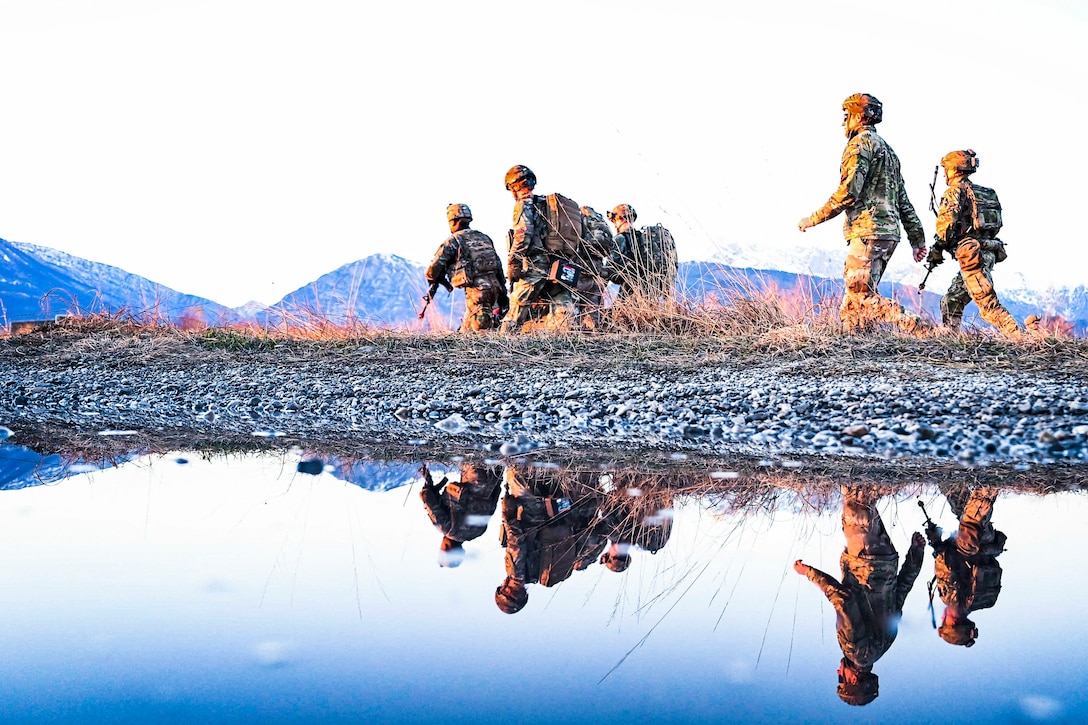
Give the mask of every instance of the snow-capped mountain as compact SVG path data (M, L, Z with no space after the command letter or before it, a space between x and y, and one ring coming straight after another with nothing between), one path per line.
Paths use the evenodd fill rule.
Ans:
M185 295L118 268L93 262L36 245L0 241L0 324L72 311L121 311L132 317L180 322L197 319L214 325L253 320L265 325L348 324L354 322L375 326L417 329L450 329L458 326L465 307L462 289L450 294L440 287L423 320L417 318L426 288L423 266L394 255L376 254L345 265L292 292L270 308L252 303L233 310L202 298ZM681 263L679 287L683 294L695 298L741 293L773 286L781 290L803 289L806 294L832 298L842 293L841 260L819 248L799 248L770 263L756 252L739 247L720 248L718 261ZM997 291L1013 315L1019 319L1031 314L1059 317L1072 325L1082 335L1088 327L1088 287L1040 290L1008 284ZM904 304L939 318L938 300L947 282L933 284L922 294L917 293L918 265L905 270L891 267L881 286L881 293L898 298ZM1005 279L1023 280L1013 273ZM968 307L968 321L976 308Z
M212 324L235 321L236 317L227 307L206 299L182 293L116 267L95 262L46 247L0 239L0 324L23 320L46 319L58 314L77 313L112 313L140 321L166 320L176 324L188 321L201 321Z

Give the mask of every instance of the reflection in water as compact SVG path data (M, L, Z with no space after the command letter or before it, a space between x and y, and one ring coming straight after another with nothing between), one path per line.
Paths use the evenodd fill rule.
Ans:
M428 467L424 465L421 469L424 481L420 494L423 504L432 523L442 534L439 562L441 566L454 567L459 566L464 557L464 544L481 536L486 530L490 519L496 510L502 486L502 467L469 463L460 463L460 481L450 481L446 475L436 485Z
M506 551L506 577L496 590L495 601L500 610L510 615L519 611L528 604L530 583L552 587L598 562L611 572L620 573L627 570L632 561L631 550L637 547L653 554L666 544L670 536L673 517L673 490L667 485L656 485L652 476L624 471L604 473L599 470L561 469L557 467L521 464L506 467L505 478L507 489L502 505L502 523L500 540Z
M867 486L842 486L843 506L842 523L846 544L840 559L842 582L798 559L793 567L819 587L835 609L837 636L843 655L838 672L839 681L837 693L844 702L853 705L867 705L879 695L879 678L872 670L875 662L883 656L896 638L905 599L921 570L924 541L920 532L914 532L902 569L898 571L899 558L875 505L882 493L879 488Z
M954 645L973 646L978 638L978 629L968 615L977 610L993 607L1000 592L1002 571L996 557L1003 552L1007 537L1003 532L995 530L991 521L993 506L998 494L996 489L985 487L972 490L964 486L942 486L941 490L959 521L958 530L943 541L940 527L927 519L926 533L935 557L935 584L941 600L946 606L937 631L942 639Z
M229 704L237 720L534 722L544 718L538 699L509 697L510 680L524 673L510 662L510 642L533 655L533 673L565 693L548 707L547 718L572 722L627 722L643 712L665 722L847 722L862 715L892 722L1013 721L1042 716L1074 723L1088 714L1079 675L1088 666L1088 642L1083 627L1063 632L1060 643L1030 614L1037 606L1058 613L1087 594L1084 580L1069 578L1087 504L1083 495L1064 492L1061 499L1002 489L1002 525L1018 544L1001 558L1016 585L995 605L1003 578L998 561L1006 535L991 523L998 487L918 483L912 487L840 484L800 468L715 470L696 461L644 470L580 461L577 466L515 460L395 460L393 463L297 450L215 460L186 454L190 465L154 456L78 479L81 483L0 492L0 544L20 555L1 562L9 597L0 719L215 721ZM444 694L440 703L420 673L434 667L434 640L419 636L419 621L454 614L455 626L442 626L443 647L481 684ZM60 458L0 445L0 481L24 487L28 481L63 481ZM935 557L924 557L924 539L911 533L921 498L945 517L944 499L959 523L947 538L932 521L924 528ZM932 616L924 596L907 595L922 574L945 607ZM1000 702L954 696L986 682L1009 696ZM1017 534L1044 512L1048 527L1067 527L1045 539ZM1030 660L1037 669L1029 685L1015 679L1011 663ZM942 712L928 712L923 693L950 703ZM840 660L837 698L828 682L832 661ZM973 617L980 608L987 635L968 651L978 637ZM817 597L790 565L825 593ZM169 709L185 700L192 717Z

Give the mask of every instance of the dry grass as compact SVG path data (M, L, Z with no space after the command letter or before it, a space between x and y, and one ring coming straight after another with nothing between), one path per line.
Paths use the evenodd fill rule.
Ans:
M469 356L499 365L516 364L613 369L626 366L680 370L707 365L752 366L785 365L798 374L845 375L876 369L892 361L907 361L938 369L1034 372L1062 378L1083 378L1088 365L1088 339L1046 335L1010 341L988 332L910 336L894 332L845 336L837 325L837 308L811 290L780 291L770 287L738 287L736 292L697 304L682 296L666 301L629 298L604 309L605 323L598 330L538 329L520 335L483 334L385 329L358 323L338 326L316 318L271 329L250 325L186 328L160 322L138 323L117 315L71 316L27 334L0 339L0 359L42 356L74 361L90 357L117 363L161 361L164 365L183 356L188 362L245 359L335 360L347 353L372 360L393 359L407 362Z

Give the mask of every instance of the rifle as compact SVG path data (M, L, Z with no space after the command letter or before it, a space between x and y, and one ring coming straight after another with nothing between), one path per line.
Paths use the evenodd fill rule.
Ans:
M453 288L449 281L444 276L441 279L431 284L427 293L422 298L424 302L424 306L417 315L419 319L423 319L426 311L430 303L433 299L440 285L444 287L448 292L453 293Z
M926 511L923 500L919 499L917 503L925 517L927 537L930 537L930 542L931 546L935 546L935 542L939 538L938 529L936 525L931 519ZM936 587L936 576L927 584L928 602L928 607L931 618L932 627L936 630L937 624L933 600Z
M919 291L923 291L930 275L937 265L943 262L943 257L938 257L931 252L927 257L926 273L922 281L918 287ZM940 165L935 166L933 178L929 187L931 192L930 197L929 208L936 218L939 216L935 194L935 189L940 168ZM940 241L935 234L933 251L940 251Z

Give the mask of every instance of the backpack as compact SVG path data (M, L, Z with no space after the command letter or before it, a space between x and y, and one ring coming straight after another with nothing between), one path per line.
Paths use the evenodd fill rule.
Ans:
M502 263L490 238L486 235L476 230L469 229L456 232L454 235L460 247L460 252L457 266L451 276L450 282L456 288L461 288L471 284L480 277L490 274L496 274L502 269Z
M677 277L677 259L675 243L671 232L660 224L644 227L637 236L641 249L636 257L646 268L655 279L655 286L666 294L670 293Z
M1002 227L1002 208L997 195L993 189L968 182L966 186L972 205L972 219L973 229L992 237L998 233Z
M545 220L544 246L549 255L570 260L576 258L582 242L582 215L578 203L560 194L554 193L543 197L535 197L534 201L541 218Z
M968 610L973 611L993 607L1001 590L1002 569L997 561L992 555L981 559L967 561L971 574L971 592Z

